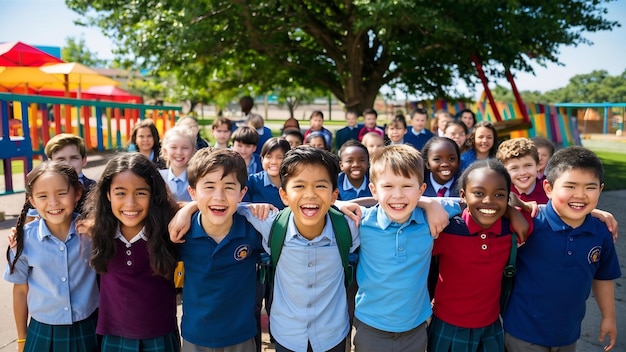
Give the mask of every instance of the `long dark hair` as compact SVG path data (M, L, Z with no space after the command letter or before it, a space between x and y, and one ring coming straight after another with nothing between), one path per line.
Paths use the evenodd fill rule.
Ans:
M120 153L112 158L107 164L95 189L90 194L89 203L89 218L93 219L94 223L92 230L92 254L90 263L98 273L106 273L107 265L116 252L114 237L120 222L112 212L111 204L108 197L113 178L118 173L129 171L144 179L150 188L150 202L148 214L144 221L145 235L148 239L147 244L152 270L156 273L165 277L171 277L177 264L174 244L170 241L167 226L178 208L167 188L166 184L153 163L140 153Z
M10 267L10 274L14 272L16 264L23 251L24 245L24 226L28 211L32 207L30 200L34 185L39 177L49 172L58 173L66 179L69 187L73 188L76 193L82 191L82 185L74 168L68 164L52 161L44 161L28 173L25 188L25 202L21 212L17 220L16 227L15 242L16 240L15 255L11 261L11 247L7 249L6 257Z

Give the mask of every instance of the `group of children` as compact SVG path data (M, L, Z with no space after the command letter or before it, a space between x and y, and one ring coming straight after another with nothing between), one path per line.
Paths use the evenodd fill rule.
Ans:
M110 351L257 351L259 258L264 251L275 257L271 302L270 329L277 351L345 351L352 323L356 329L354 344L357 351L504 351L575 350L587 297L593 289L603 317L599 338L610 337L606 351L615 345L616 332L613 281L621 275L611 234L594 210L603 186L602 164L593 153L579 146L562 149L548 159L544 179L536 173L540 160L537 146L525 139L506 140L497 149L495 129L490 139L481 121L474 126L476 158L482 160L482 153L499 158L472 162L463 170L459 144L450 138L430 136L415 123L427 123L419 110L412 114L412 127L402 136L388 129L390 144L371 151L357 139L383 133L370 114L362 133L338 146L338 157L323 148L308 146L292 147L286 138L268 138L254 161L258 133L254 127L239 127L232 135L233 149L226 149L229 140L217 136L233 129L224 118L213 123L216 148L199 148L197 130L182 126L169 129L163 137L163 158L168 168L159 171L154 146L142 140L156 139L150 126L142 126L133 138L139 153L122 153L112 157L84 206L90 236L77 229L77 205L85 190L78 177L85 162L84 145L70 143L59 149L76 149L83 164L68 166L54 154L28 174L25 207L17 222L14 248L8 248L5 279L14 283L14 306L19 350ZM505 309L501 311L500 296L504 269L518 243L515 285ZM522 200L538 200L542 189L547 202L532 219L509 205L509 193L517 193ZM185 263L181 330L179 336L173 273L179 259ZM354 321L349 312L347 253L358 253ZM432 256L438 264L433 298L427 289ZM348 201L371 198L376 205L364 208ZM26 224L26 212L34 206L39 219ZM421 155L410 141L423 142ZM403 119L397 118L388 126L401 127ZM276 240L278 222L284 233ZM247 201L272 205L248 205ZM179 210L180 203L194 200Z

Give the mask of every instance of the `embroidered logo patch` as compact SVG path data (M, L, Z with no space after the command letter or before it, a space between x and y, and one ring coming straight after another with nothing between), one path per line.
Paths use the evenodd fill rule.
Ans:
M592 248L591 249L588 254L588 261L591 265L591 263L595 263L599 261L601 252L601 246L596 246Z
M248 255L250 251L249 245L245 244L237 247L234 252L234 259L238 261L244 260Z

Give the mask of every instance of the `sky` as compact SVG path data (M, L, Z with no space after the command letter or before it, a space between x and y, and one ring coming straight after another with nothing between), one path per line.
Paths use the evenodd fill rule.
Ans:
M21 41L31 45L54 46L64 46L66 37L83 38L90 51L95 52L100 59L113 59L112 51L113 45L109 39L104 36L98 28L88 28L76 26L73 22L81 17L66 7L64 0L0 0L0 42ZM559 58L563 66L550 64L545 68L535 65L535 75L518 72L514 72L518 89L544 92L566 86L570 78L576 75L589 73L595 70L606 70L611 75L618 75L626 71L626 1L619 0L608 4L607 19L620 21L622 26L608 32L585 33L585 37L593 42L593 46L585 45L561 48ZM499 84L510 87L505 80ZM483 91L479 86L477 92Z

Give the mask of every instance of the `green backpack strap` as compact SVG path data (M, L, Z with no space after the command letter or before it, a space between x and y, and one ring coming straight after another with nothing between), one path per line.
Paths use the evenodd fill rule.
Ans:
M500 313L503 314L506 307L512 290L514 277L516 272L516 266L517 242L517 235L513 232L511 235L512 241L512 245L509 260L507 264L504 269L503 276L501 292L500 305Z
M338 248L341 258L343 267L346 287L352 283L354 276L354 268L350 265L349 260L350 249L352 246L352 235L347 221L342 213L336 209L331 207L329 213Z
M352 283L354 275L354 269L349 262L349 255L352 244L352 238L350 229L344 215L339 211L331 207L329 213L333 230L344 269L345 282L346 286ZM286 236L288 222L291 211L288 207L279 212L274 221L271 228L268 240L270 249L271 265L269 272L262 275L262 282L273 281L274 272L277 267L277 263L281 253Z
M277 215L273 223L270 232L269 239L270 254L273 268L276 268L276 266L282 250L286 236L288 222L291 211L288 207L280 211Z

